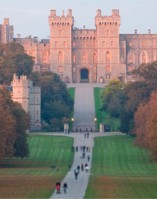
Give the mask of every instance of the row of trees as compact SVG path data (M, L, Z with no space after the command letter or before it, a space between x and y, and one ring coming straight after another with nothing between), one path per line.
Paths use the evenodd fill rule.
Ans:
M29 154L29 151L26 136L26 130L28 129L29 125L29 118L28 116L22 108L20 104L13 102L8 92L5 88L0 88L0 160L1 160L5 157L13 157L11 156L19 157L23 158Z
M154 93L157 88L157 62L153 62L153 63L141 65L138 69L134 70L132 73L138 80L134 82L130 82L126 84L122 84L119 80L114 80L110 82L108 86L104 90L102 94L102 111L108 111L112 116L120 118L120 129L122 132L136 136L136 143L140 146L149 148L152 152L153 157L157 159L157 154L155 155L156 152L153 151L155 145L157 149L157 140L154 136L156 126L155 126L157 118L156 112L157 108L155 105L155 97L156 93Z

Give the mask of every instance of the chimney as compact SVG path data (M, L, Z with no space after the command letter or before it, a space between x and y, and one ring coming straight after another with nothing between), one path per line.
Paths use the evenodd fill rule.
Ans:
M137 34L137 29L135 29L135 34Z

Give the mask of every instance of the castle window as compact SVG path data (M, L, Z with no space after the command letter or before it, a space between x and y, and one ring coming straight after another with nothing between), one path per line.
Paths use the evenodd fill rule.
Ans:
M109 80L110 80L111 76L110 74L106 74L106 79Z
M128 55L128 63L134 63L134 55L132 51L130 51Z
M42 56L43 63L48 63L49 61L49 55L48 51L45 51Z
M63 73L64 71L64 70L63 66L58 66L58 73Z
M110 73L111 71L111 66L108 65L105 67L106 73Z
M142 64L147 63L147 56L145 52L142 52L141 57L141 63L144 63Z
M63 56L63 52L60 51L58 54L58 62L59 64L63 64L64 61Z
M99 25L101 25L101 22L99 22Z
M82 63L87 63L88 59L88 56L86 52L83 52L82 55Z
M97 62L97 56L95 52L93 55L93 63L96 64Z
M106 63L110 63L111 61L111 56L109 51L106 52L106 58L105 56L106 60Z
M115 22L115 25L117 25L117 22Z
M69 22L67 24L69 27Z
M73 63L76 63L76 54L74 52L73 57Z

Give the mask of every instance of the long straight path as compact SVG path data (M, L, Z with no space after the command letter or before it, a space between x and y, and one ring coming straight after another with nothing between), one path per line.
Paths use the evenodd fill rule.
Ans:
M94 100L93 85L89 84L78 84L75 88L75 94L74 111L74 122L73 126L74 130L78 129L79 130L84 130L89 129L87 130L95 129L95 123L94 119L95 117L95 109Z
M61 187L62 187L64 182L66 182L68 185L68 191L66 194L63 192L63 188L61 188L61 193L59 194L56 193L56 190L53 194L50 199L83 199L85 195L86 190L88 185L89 177L91 173L90 170L91 166L92 154L92 150L94 146L94 137L103 136L119 135L122 133L116 132L110 133L112 132L109 133L91 133L89 134L89 138L85 138L85 134L83 133L78 133L66 134L58 133L57 135L63 136L67 135L68 136L74 137L74 145L75 147L78 146L78 152L75 152L73 165L61 183ZM89 171L87 173L85 170L80 172L78 176L78 179L75 179L74 173L74 169L79 165L81 166L81 164L85 165L87 163L89 167ZM80 148L80 146L84 146L89 147L90 151L91 152L86 152L86 157L84 158L82 158L82 151ZM90 161L87 160L87 155L90 155Z

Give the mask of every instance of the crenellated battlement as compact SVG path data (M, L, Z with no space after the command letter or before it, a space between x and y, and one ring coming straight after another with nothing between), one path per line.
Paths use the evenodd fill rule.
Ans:
M116 25L120 26L120 19L119 10L116 9L112 10L112 15L110 16L102 16L101 14L101 10L99 9L98 8L97 13L95 19L95 24L96 26L100 25L107 26L118 26Z
M49 25L56 26L69 26L69 25L73 26L74 22L74 20L72 14L72 10L70 9L68 10L66 16L64 11L63 9L62 14L61 16L57 16L56 14L56 10L51 10L50 12L49 21Z

